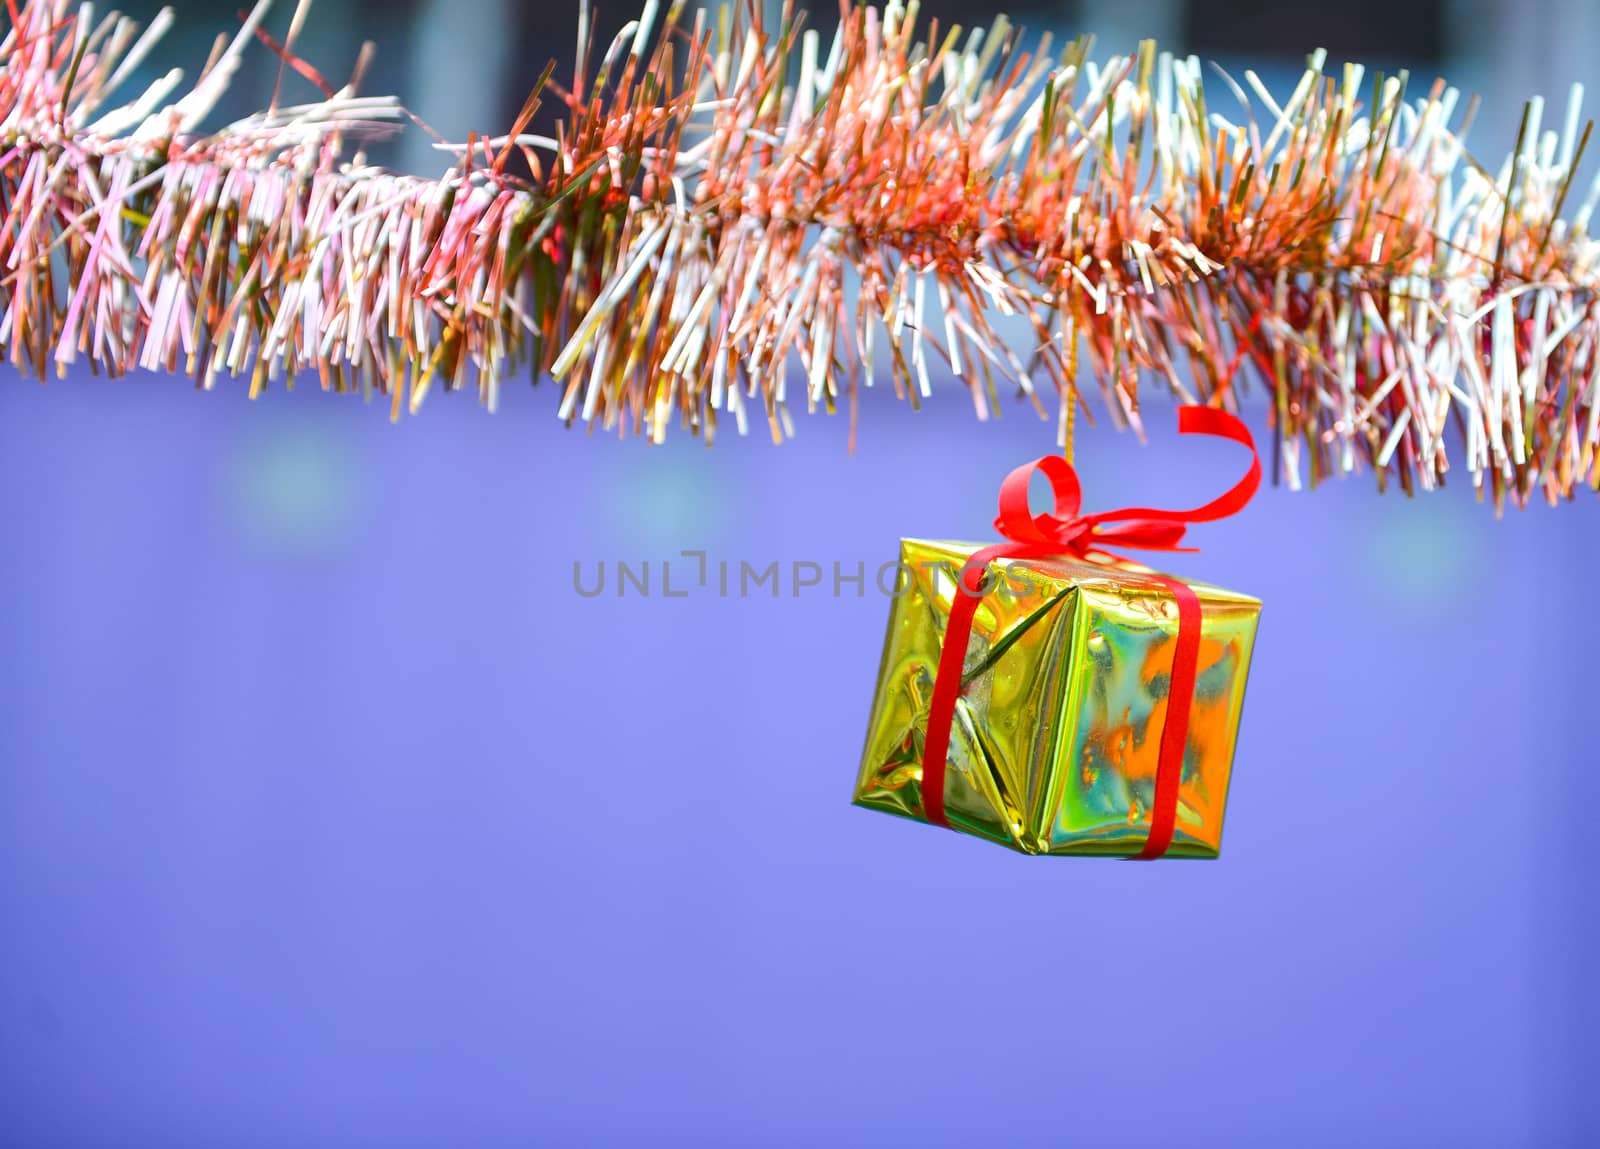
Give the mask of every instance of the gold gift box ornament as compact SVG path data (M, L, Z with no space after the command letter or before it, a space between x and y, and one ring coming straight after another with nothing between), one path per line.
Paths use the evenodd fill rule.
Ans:
M1116 555L1117 550L1180 551L1187 525L1229 517L1248 503L1260 484L1261 468L1249 430L1239 419L1214 407L1180 407L1179 433L1223 437L1251 449L1252 462L1244 478L1213 501L1187 512L1136 508L1080 516L1081 490L1074 469L1061 457L1047 457L1014 470L1002 484L996 529L1009 541L992 545L902 540L901 578L891 613L854 803L996 841L1027 854L1216 858L1220 851L1223 816L1260 602L1247 596L1161 574ZM1054 513L1031 514L1028 487L1036 472L1048 478L1055 497Z

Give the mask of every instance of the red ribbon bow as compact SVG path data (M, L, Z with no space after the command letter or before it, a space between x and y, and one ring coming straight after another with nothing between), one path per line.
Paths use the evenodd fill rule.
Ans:
M1251 464L1245 476L1221 496L1193 510L1130 508L1080 516L1081 487L1074 468L1061 457L1048 456L1013 470L1002 483L995 528L1010 541L981 549L967 561L949 617L935 681L924 744L921 792L926 821L948 827L944 799L949 738L975 612L986 589L981 581L989 564L999 558L1030 558L1097 553L1115 557L1114 549L1179 551L1189 523L1220 520L1241 510L1261 484L1261 466L1248 427L1235 416L1215 408L1187 406L1179 408L1179 433L1208 435L1232 440L1251 450ZM1157 767L1150 833L1138 859L1153 859L1165 853L1174 835L1178 795L1197 671L1201 616L1199 598L1188 585L1167 575L1151 575L1173 592L1179 611L1179 625ZM1056 497L1053 512L1034 515L1029 508L1029 483L1036 472L1045 475Z

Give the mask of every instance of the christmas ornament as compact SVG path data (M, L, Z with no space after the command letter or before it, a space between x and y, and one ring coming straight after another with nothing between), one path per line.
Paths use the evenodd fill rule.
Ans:
M855 800L858 804L974 834L1030 854L1217 857L1232 761L1260 606L1253 598L1160 574L1115 555L1122 550L1181 551L1187 524L1221 519L1242 509L1259 485L1261 472L1249 431L1237 418L1212 408L1180 408L1180 431L1228 438L1252 449L1246 476L1217 499L1187 512L1139 508L1083 515L1075 470L1061 457L1047 457L1013 472L1002 485L996 529L1010 541L992 546L903 540L899 559L903 582L893 604ZM1027 484L1036 471L1049 479L1055 498L1054 513L1030 514Z

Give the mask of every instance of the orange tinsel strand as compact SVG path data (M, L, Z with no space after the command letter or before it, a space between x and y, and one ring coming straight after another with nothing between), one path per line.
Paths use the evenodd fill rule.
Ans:
M795 18L769 31L743 5L720 34L651 5L566 94L545 76L507 137L473 139L440 180L416 179L339 161L341 140L402 116L396 103L326 86L319 103L264 112L207 137L195 134L252 38L261 36L289 70L319 77L258 29L267 1L190 92L166 106L164 89L107 111L108 96L150 45L120 23L56 19L57 3L28 0L0 50L1 342L16 366L41 374L85 355L112 371L185 368L208 387L222 371L251 374L253 392L282 374L315 369L327 387L377 388L414 411L431 388L475 384L487 403L519 361L560 380L559 415L662 438L673 421L710 436L721 413L745 429L753 406L778 438L788 432L793 385L811 408L831 409L882 368L914 402L931 393L934 365L965 383L981 416L1006 388L1074 402L1079 338L1116 420L1137 424L1141 373L1191 400L1231 405L1246 372L1271 389L1280 472L1294 484L1368 466L1411 487L1437 485L1457 450L1477 482L1519 501L1599 485L1600 407L1594 398L1596 250L1586 228L1597 194L1562 217L1589 132L1541 133L1533 116L1497 178L1469 161L1452 124L1457 94L1440 83L1415 100L1392 78L1363 106L1358 68L1336 84L1317 58L1281 106L1259 87L1235 123L1208 107L1197 64L1142 49L1096 67L1083 44L1029 49L1003 19L980 35L916 29L900 6L846 8L829 50ZM555 138L525 134L541 98L567 108ZM515 153L527 156L531 180L507 174Z

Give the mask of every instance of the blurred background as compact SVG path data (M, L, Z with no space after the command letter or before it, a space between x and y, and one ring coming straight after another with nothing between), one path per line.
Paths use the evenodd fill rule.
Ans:
M181 379L77 377L43 387L11 377L0 392L0 1144L26 1146L938 1145L1007 1140L1082 1146L1595 1145L1597 861L1589 839L1600 790L1593 733L1595 502L1493 518L1465 484L1409 502L1357 477L1311 492L1266 491L1243 517L1210 527L1176 569L1266 601L1220 863L1148 866L1037 860L849 807L887 608L871 591L720 599L575 594L574 564L661 562L698 548L715 560L878 566L903 535L985 537L1004 471L1052 447L1053 431L1018 404L982 424L956 389L914 413L880 390L865 405L859 449L847 453L843 419L801 418L795 442L672 440L661 450L559 427L551 388L513 388L494 418L467 396L437 396L416 420L308 388L250 403L236 387L197 395ZM1119 0L1032 3L1010 7L1032 29L1094 30L1108 52L1150 35L1284 84L1308 48L1455 81L1486 98L1473 139L1496 161L1513 138L1524 97L1598 79L1595 7L1566 0L1354 0L1334 6ZM446 136L505 126L548 57L570 57L576 11L504 0L318 0L301 52L336 83L366 37L380 49L368 91L393 91ZM1214 485L1237 461L1224 446L1176 444L1154 400L1151 442L1085 427L1078 456L1092 505L1135 505ZM238 5L183 0L178 29L151 67L201 60ZM259 52L229 111L264 104L275 69ZM386 163L437 171L438 157L409 136L373 152ZM942 0L924 10L972 24L991 9ZM604 5L606 35L633 11Z

